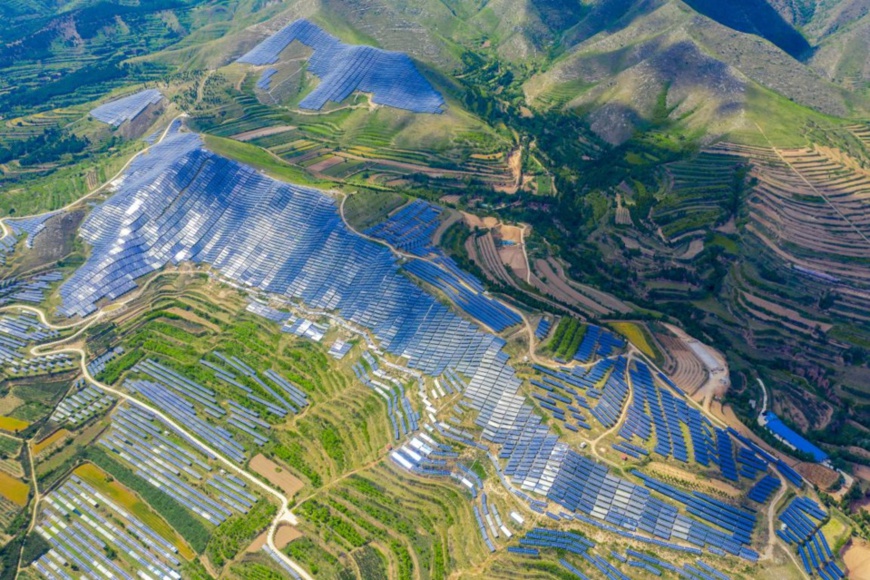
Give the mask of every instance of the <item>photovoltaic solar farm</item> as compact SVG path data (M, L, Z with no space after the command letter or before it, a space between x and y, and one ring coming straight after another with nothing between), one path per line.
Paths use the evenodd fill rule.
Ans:
M158 89L146 89L132 95L115 100L102 105L90 111L90 115L98 120L111 125L117 127L125 122L133 120L143 112L147 107L161 102L164 98Z
M305 541L322 547L321 526L331 529L356 549L373 540L385 514L372 506L355 515L348 510L376 492L357 481L321 489L324 481L338 481L351 464L348 449L361 453L367 464L358 475L388 481L397 497L421 484L447 490L472 554L492 554L510 564L545 560L578 577L634 578L639 574L718 579L729 577L727 565L753 566L763 558L765 517L786 490L806 490L801 475L769 450L709 414L624 338L598 324L550 315L527 327L524 311L494 295L432 241L446 216L442 207L418 199L399 206L359 235L344 223L335 199L315 189L284 183L209 151L198 136L176 126L144 156L135 158L109 198L94 205L79 230L92 250L82 265L60 281L58 314L73 320L86 319L121 296L164 304L145 322L134 315L96 337L84 368L147 407L105 393L96 381L77 380L55 408L51 422L74 433L85 425L102 426L88 457L99 466L135 477L141 493L166 495L209 533L258 516L267 504L259 492L227 467L245 469L264 457L294 474L289 478L312 491L295 509ZM123 577L144 560L166 577L184 573L173 553L144 531L131 540L119 532L137 527L79 478L70 477L48 497L57 498L39 521L50 548L32 567L46 577L63 577L77 557L92 570ZM779 534L820 578L843 577L820 537L821 515L800 497L777 517L789 526ZM26 346L59 336L28 313L0 317L0 338L7 333L7 357L21 357ZM199 283L211 287L180 300L175 272L150 288L143 281L163 268L192 264ZM546 342L542 361L508 355L510 337L518 334ZM261 549L264 559L288 575L287 553L311 564L292 544L289 550ZM106 549L129 552L131 563L93 555ZM216 306L204 307L215 288L233 288ZM93 545L68 533L98 527ZM297 432L316 434L311 450ZM354 434L352 445L342 437L345 426ZM270 481L275 469L256 471ZM223 552L211 542L209 557ZM351 533L341 519L355 522Z
M252 0L66 1L0 0L0 580L490 580L830 580L870 578L870 271L866 248L870 233L870 93L860 38L870 27L869 0L739 0L721 11L712 2L560 1Z
M307 20L297 20L263 41L246 54L239 58L237 62L260 66L274 64L279 61L281 52L295 40L314 50L307 68L321 79L317 87L300 102L300 108L320 110L330 101L338 103L343 101L355 91L371 93L373 103L421 113L440 113L445 104L443 98L420 73L414 63L407 55L367 46L347 45ZM275 69L269 68L261 76L259 88L266 89Z
M34 529L51 548L32 564L41 575L50 579L74 577L67 570L98 577L131 579L143 574L153 577L179 579L182 561L178 548L124 507L76 475L71 475L63 484L46 496L40 519ZM116 554L124 554L120 559Z
M808 498L799 497L792 500L779 517L782 527L777 531L777 535L798 552L806 573L812 576L818 576L825 580L834 580L845 577L844 573L836 564L834 555L823 533L820 532L821 523L828 518L828 514L817 504Z
M127 464L134 472L151 485L171 497L208 522L217 526L235 514L246 514L259 499L245 488L249 485L233 475L222 474L208 463L208 459L194 447L180 439L177 434L164 434L169 430L153 416L131 407L122 407L113 416L111 431L99 440L100 444ZM226 448L220 447L221 452L226 453Z
M470 316L480 321L497 333L521 322L520 316L499 302L484 295L484 288L480 281L461 270L451 258L432 246L432 237L439 224L440 208L419 200L415 200L396 211L389 219L365 231L368 235L384 240L393 247L420 258L410 260L403 265L404 270L442 292L455 304Z

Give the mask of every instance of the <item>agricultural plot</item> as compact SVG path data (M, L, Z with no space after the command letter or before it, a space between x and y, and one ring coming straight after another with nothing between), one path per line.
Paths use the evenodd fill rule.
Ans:
M23 507L27 502L30 489L29 485L16 478L11 476L4 472L0 472L0 497L13 504L19 507Z
M4 496L0 496L0 527L5 530L10 526L21 510L22 507L8 499Z
M790 260L800 276L817 277L835 284L839 281L865 282L870 276L855 259L864 254L870 229L865 201L870 193L870 176L856 168L855 162L824 149L772 151L737 149L737 151L753 155L756 160L752 173L759 183L751 200L753 224L750 231L768 244L772 236L777 236L788 242L785 259Z
M749 221L743 238L745 261L728 276L723 297L733 317L746 322L738 336L721 324L736 349L751 357L771 357L785 348L791 349L809 364L828 368L837 373L837 381L850 389L861 390L862 381L843 368L842 356L847 349L862 348L864 332L857 329L870 319L870 299L866 287L870 274L862 254L866 254L867 223L866 200L870 179L857 161L840 151L824 148L784 150L728 145L727 150L754 159L749 177L757 182L747 200ZM805 389L791 390L788 385L798 379L783 377L773 387L781 392L800 422L821 430L826 425L823 416L813 411L827 406L825 394ZM745 341L747 331L752 340Z
M655 342L655 340L645 325L641 323L623 322L616 322L609 325L620 334L625 337L642 352L653 360L659 361L663 358Z
M656 338L663 348L668 357L665 368L673 382L689 395L693 395L704 383L707 379L707 370L703 363L683 341L677 337L657 333Z
M550 296L562 303L576 308L580 311L594 317L598 317L611 314L615 311L625 311L623 306L614 307L603 300L597 300L576 288L566 276L564 270L553 258L545 260L540 258L534 261L534 272L530 278L532 284L546 296Z
M858 125L849 126L849 130L870 150L870 124L858 124Z
M400 470L383 462L350 476L333 486L318 493L298 506L303 537L290 543L284 551L308 569L314 569L328 577L339 577L344 570L353 570L363 562L374 570L391 571L387 576L404 579L417 578L444 579L453 571L462 569L479 560L487 550L481 538L467 495L453 484L407 476ZM450 545L463 545L462 550L451 550Z
M455 110L447 110L439 115L420 115L406 110L387 107L372 107L360 97L351 97L346 105L327 108L318 112L278 109L260 103L279 99L293 107L300 97L295 89L286 97L280 96L290 87L279 80L285 73L283 68L272 80L280 83L266 95L247 82L241 95L228 88L220 107L205 109L195 123L196 128L214 135L242 139L251 145L266 149L276 157L296 166L305 168L308 175L321 180L361 185L382 191L418 186L422 179L431 187L441 189L461 187L471 178L501 188L511 183L513 178L502 151L508 145L503 138L478 121Z
M701 231L713 224L722 223L730 216L736 206L736 200L742 194L743 182L742 167L744 163L743 158L730 152L711 149L690 160L677 162L668 166L668 178L671 186L664 198L656 205L652 215L653 221L659 226L666 239L672 240Z
M17 459L21 451L22 446L19 440L0 434L0 469L14 476L22 476L23 473Z
M499 255L492 233L488 231L482 235L476 236L470 236L466 241L466 249L473 260L480 265L483 270L493 281L506 284L513 287L518 287L517 283L509 273L506 268Z
M444 105L443 98L419 72L411 59L404 54L389 52L366 46L346 45L307 20L297 20L267 39L239 58L237 62L259 65L274 64L279 60L281 52L294 41L298 41L314 50L307 69L320 78L320 84L299 103L302 108L318 110L323 108L328 101L340 103L357 90L366 93L371 93L373 102L380 104L421 113L439 113Z

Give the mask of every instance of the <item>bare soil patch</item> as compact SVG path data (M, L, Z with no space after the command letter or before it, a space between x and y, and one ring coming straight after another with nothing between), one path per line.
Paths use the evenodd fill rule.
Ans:
M490 229L496 227L499 223L497 218L489 216L484 217L480 217L466 212L462 212L463 217L467 225L471 228L477 227L483 229Z
M23 404L22 400L13 394L9 394L3 397L0 397L0 416L6 416L13 412L17 408Z
M870 580L870 543L859 539L853 538L842 553L846 568L846 576L853 580Z
M500 246L497 250L502 263L510 267L513 272L521 279L526 279L528 274L528 267L523 249L521 245L517 244L516 245Z
M308 169L315 173L320 173L329 169L346 161L342 156L330 156L322 160L309 166Z
M855 464L853 467L853 473L856 477L864 480L870 482L870 467Z
M289 499L304 487L304 483L293 475L288 471L263 455L259 454L251 458L250 465L251 469L268 480L271 483L279 487Z
M195 313L178 307L171 307L165 311L175 314L188 321L210 329L218 333L222 330L214 323L199 316Z
M499 229L499 232L502 239L517 244L521 244L523 240L522 228L514 225L502 224Z
M32 250L27 254L13 274L17 275L35 270L58 261L68 255L72 250L78 228L85 215L84 211L79 209L60 213L51 217L46 220L44 229L34 237Z
M246 550L246 552L250 553L254 553L260 550L266 545L268 537L269 529L267 529L254 539L254 541L250 544Z
M795 466L795 470L799 472L803 477L820 488L824 490L828 489L834 485L839 480L839 474L833 470L818 464L802 462Z
M282 525L277 528L274 540L275 545L279 550L282 549L292 541L301 537L302 533L295 527L288 525Z
M571 287L566 280L560 277L553 265L550 261L539 259L534 264L535 268L546 280L544 286L541 290L563 302L570 304L584 311L599 315L605 315L610 313L610 310L600 305L588 297Z

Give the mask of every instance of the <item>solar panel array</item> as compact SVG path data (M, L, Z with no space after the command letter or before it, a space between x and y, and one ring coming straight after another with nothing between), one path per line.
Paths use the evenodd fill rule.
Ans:
M552 324L550 320L542 317L539 321L536 327L535 334L537 340L541 340L545 338L548 334L550 330Z
M92 376L94 376L105 370L106 364L116 357L122 355L124 351L123 347L118 346L101 354L87 364L88 373Z
M655 452L664 457L671 456L682 462L689 462L688 453L682 425L687 425L693 445L695 460L702 465L709 465L710 451L713 446L712 423L697 410L690 406L680 397L674 395L675 390L661 387L656 383L648 366L640 361L635 361L629 373L633 389L633 394L625 422L620 429L619 436L628 441L636 437L648 443L655 433Z
M402 384L379 369L375 360L368 352L363 352L375 377L371 378L365 367L359 361L351 367L355 374L360 381L383 397L387 403L388 409L388 416L391 422L394 439L398 440L403 436L418 430L419 414L412 407Z
M75 390L65 397L57 406L50 417L52 422L62 425L67 424L74 427L80 425L94 416L107 410L113 405L116 399L112 396L95 388L90 384L81 379L75 385Z
M749 491L747 497L752 500L758 503L766 503L777 489L782 485L778 477L767 475L757 482Z
M261 66L278 62L281 52L294 41L298 41L314 50L308 64L308 70L320 78L320 84L299 103L302 108L317 110L322 109L328 101L341 102L356 90L372 94L372 102L419 113L440 113L444 105L444 99L421 74L411 59L403 53L392 52L372 47L345 44L309 21L302 19L294 22L263 41L236 61ZM269 78L264 75L259 82L268 86Z
M728 433L754 452L763 460L772 465L793 485L799 489L803 487L803 480L802 476L782 460L772 455L763 449L753 441L742 435L734 429L729 426Z
M218 525L233 515L247 513L258 499L245 490L246 484L235 476L215 474L200 453L167 437L165 433L169 428L150 413L123 404L113 415L111 429L97 442L129 464L135 473L151 485L167 494L192 511L211 523ZM198 430L185 423L185 427L199 434Z
M579 362L590 362L596 354L601 357L611 356L615 350L622 349L625 345L625 341L621 338L608 330L595 325L588 325L585 333L576 353L572 357Z
M120 560L109 556L109 548L118 553L123 553L127 562L137 567L140 576L180 580L181 561L176 547L135 516L76 475L72 475L64 483L43 497L44 504L35 531L46 540L50 548L32 564L39 573L51 580L73 578L69 573L74 570L76 576L119 578L131 580L135 577L117 564Z
M625 379L625 373L627 366L627 359L621 355L617 360L602 389L602 393L598 402L591 410L591 414L596 417L601 424L607 428L613 427L617 422L622 412L623 405L628 395L628 385Z
M27 248L32 248L36 237L45 229L45 223L57 213L53 212L28 217L13 219L7 219L5 223L15 238L25 235L27 236L25 244Z
M413 436L407 443L391 452L390 457L395 463L410 471L414 472L420 475L452 477L465 485L476 497L476 489L473 482L464 478L458 472L448 468L448 461L459 457L449 445L438 443L426 434L421 432Z
M281 556L278 551L267 544L264 544L262 549L272 561L276 563L281 568L283 572L287 573L292 580L302 580L302 578L296 570L287 563L286 558Z
M748 545L751 540L751 534L757 522L757 515L753 512L730 505L700 492L687 493L636 470L631 473L642 479L647 487L681 503L685 504L688 513L728 531L731 535L729 544L744 544ZM727 546L716 546L729 550ZM734 547L739 550L739 545L734 545ZM721 536L720 532L714 532Z
M162 93L156 89L146 89L132 95L118 99L102 105L90 111L90 115L98 120L116 127L127 121L135 119L140 114L149 106L160 102L163 98Z
M44 301L46 292L50 290L52 283L62 280L62 275L58 272L49 272L36 275L19 278L10 278L0 282L0 306L11 303L30 302L28 303L37 304ZM0 260L0 265L2 265L2 260Z
M813 501L805 497L795 497L778 517L785 527L776 531L777 535L788 544L796 547L806 571L810 576L817 575L824 580L835 580L846 577L842 570L836 565L834 556L821 529L821 523L827 519L828 515Z
M274 75L278 72L277 69L272 68L268 68L263 71L260 78L256 84L257 88L263 90L269 90L271 84L271 80Z
M10 368L14 365L24 364L26 356L25 349L30 342L41 342L56 337L59 333L44 326L36 315L29 312L25 312L19 315L5 314L0 315L0 363L5 368Z
M752 561L758 557L748 546L754 519L741 511L733 513L731 506L710 503L717 501L705 496L689 495L668 486L657 488L653 479L638 472L633 473L658 492L669 491L665 495L687 505L687 511L697 519L679 513L676 507L654 497L643 487L611 474L607 468L571 450L565 450L562 464L547 497L572 512L591 516L590 522L601 521L611 525L614 531L625 532L635 536L637 531L642 531L662 540L679 540L701 547L717 548ZM698 520L704 519L731 532L727 534Z
M519 547L508 547L508 552L524 556L539 557L542 550L554 550L559 555L573 554L582 558L587 566L591 565L609 580L628 580L629 576L603 557L594 553L597 544L587 538L576 533L539 527L532 530L519 540ZM609 552L617 561L630 567L643 569L656 576L660 576L664 570L671 571L683 578L707 580L729 580L728 576L700 560L696 560L695 565L688 564L678 567L649 554L629 548L624 556L614 551ZM578 578L589 578L576 566L562 556L559 560L560 565Z
M501 303L486 296L481 282L473 276L461 270L455 262L432 244L432 238L439 225L440 208L422 200L414 200L401 208L386 220L366 230L367 235L384 240L400 251L426 259L408 261L403 267L408 272L441 291L462 310L495 331L500 332L509 327L522 322L521 317Z
M64 314L92 313L98 300L117 296L135 287L135 279L162 266L184 260L207 263L231 282L300 301L322 311L333 311L357 326L369 329L385 351L406 358L408 367L446 378L441 382L463 392L466 404L477 411L475 421L484 440L500 446L499 456L505 463L503 471L495 464L503 484L542 514L547 505L530 494L545 495L579 519L637 540L687 551L698 550L675 543L684 542L754 558L752 551L708 525L678 513L676 507L651 496L649 490L614 475L575 452L553 435L520 393L521 383L503 350L504 341L461 318L400 273L395 256L382 245L356 235L345 227L331 198L315 190L277 182L253 170L204 151L196 135L172 132L148 154L134 160L115 195L95 208L82 226L83 235L94 248L86 263L61 287ZM207 423L202 430L190 416L190 393L151 378L134 387L206 437L229 456L241 461L244 455L233 438ZM589 400L619 398L619 384L593 394L596 387L618 363L617 359L606 359L588 369L547 370L546 378L575 390L570 394L579 409L583 388ZM448 423L430 425L445 439L486 450L476 436ZM243 366L229 370L221 358L208 363L222 369L219 378L227 382L235 380L231 375L247 372ZM677 418L688 423L691 418L674 395ZM394 409L405 408L397 396ZM658 394L663 406L667 396Z

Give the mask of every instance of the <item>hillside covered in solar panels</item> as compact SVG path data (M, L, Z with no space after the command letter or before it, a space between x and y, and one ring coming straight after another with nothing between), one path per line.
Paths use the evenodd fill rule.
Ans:
M864 577L870 529L867 515L867 274L863 258L870 135L862 89L865 18L858 1L799 6L765 0L735 1L727 13L707 2L466 2L198 0L43 4L22 0L0 7L0 473L0 578L343 579L549 578L828 579Z
M420 73L411 59L406 54L386 51L378 48L345 44L316 25L306 20L297 20L263 41L236 61L260 66L274 64L279 61L281 53L292 43L297 41L314 50L308 62L308 70L319 77L319 84L298 104L301 108L319 110L329 101L340 103L355 91L371 93L373 103L407 110L418 113L439 113L444 105L444 99ZM273 69L266 69L263 74L265 78L274 74Z
M176 501L187 505L219 533L237 513L242 522L269 505L240 487L242 481L203 477L218 456L234 469L254 463L260 450L287 465L302 486L310 485L315 497L295 507L304 539L291 542L284 554L263 548L268 562L293 576L309 556L293 547L311 543L331 552L331 542L316 532L322 507L353 496L317 488L340 473L289 447L283 425L322 413L343 414L320 399L317 387L292 367L268 368L268 347L253 347L260 340L281 335L316 344L343 336L357 344L329 355L357 362L328 372L351 373L361 395L386 403L367 410L390 423L378 432L383 445L378 469L395 477L447 486L458 509L474 516L463 529L478 552L507 554L489 566L524 566L574 541L573 528L598 536L569 550L582 558L557 561L564 570L577 571L590 565L608 577L627 577L635 567L651 572L680 569L698 578L726 577L734 565L750 568L762 559L766 543L762 515L790 485L800 493L806 486L800 473L700 408L675 383L610 330L591 324L571 328L574 367L518 361L509 355L507 337L525 324L523 311L488 295L482 283L433 244L445 210L421 200L406 202L360 234L345 222L344 205L317 189L283 183L209 150L201 137L175 123L146 153L131 162L109 196L92 208L79 229L90 255L57 286L57 314L84 319L116 300L137 302L160 294L162 276L190 264L213 275L209 284L230 285L250 292L245 310L261 320L262 329L222 343L220 311L166 319L147 332L133 315L110 332L112 349L88 367L140 403L111 413L112 432L98 439L111 460L96 452L91 461L114 474L125 465L149 461L149 441L161 440L175 459L155 464L147 480ZM81 562L87 547L51 529L54 512L46 512L41 534L51 547L33 568L48 577L67 561ZM329 430L326 456L351 462L343 435ZM106 407L88 386L63 409L94 405L98 416ZM720 485L677 486L667 472L722 481ZM161 420L181 439L165 439L150 425ZM639 556L636 547L664 549L667 559ZM208 450L200 459L188 445L201 440ZM219 559L223 551L208 540L204 553ZM84 495L73 478L59 505L73 492ZM545 329L556 341L569 330ZM183 300L172 307L180 313L193 304ZM142 485L140 470L125 485ZM360 522L361 530L358 543L372 531ZM580 452L593 440L592 457ZM45 229L30 228L36 241ZM347 525L329 518L327 526Z

